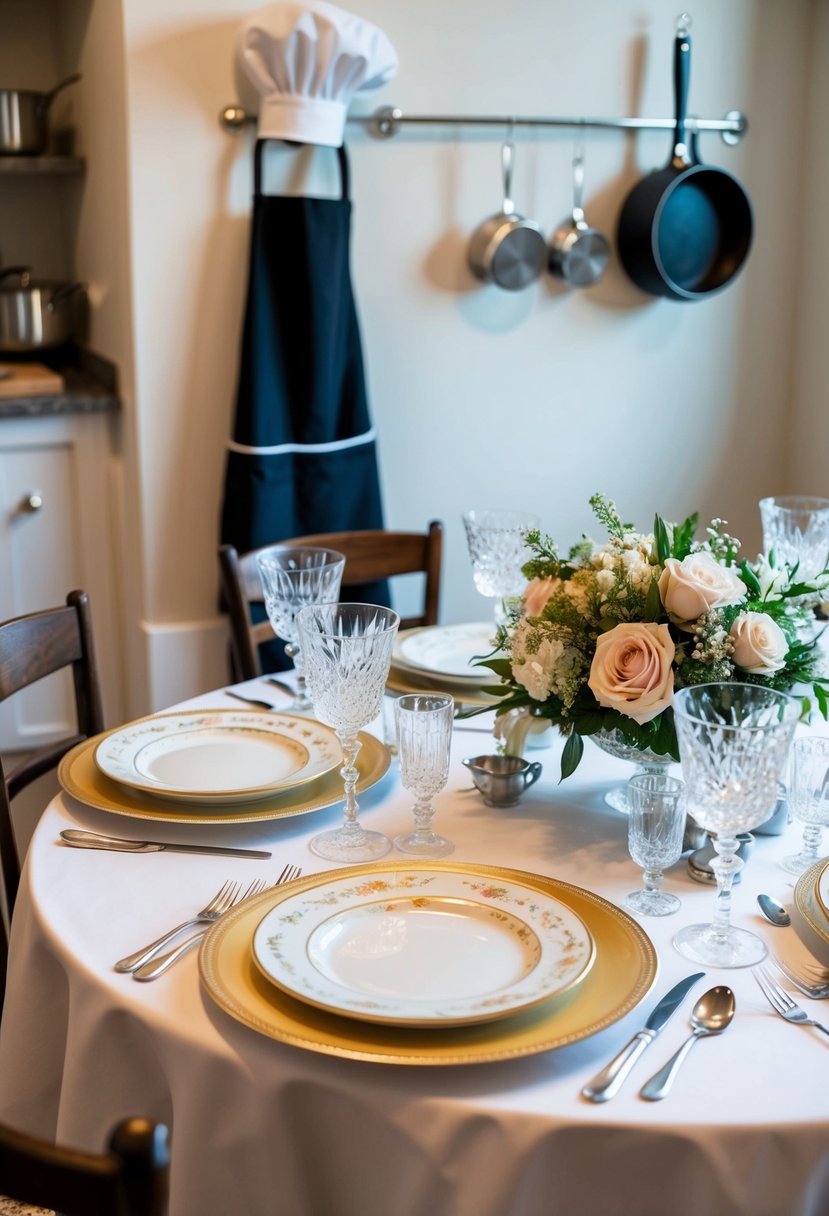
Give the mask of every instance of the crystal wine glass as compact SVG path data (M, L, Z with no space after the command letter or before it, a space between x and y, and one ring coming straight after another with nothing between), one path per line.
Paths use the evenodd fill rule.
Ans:
M275 545L263 550L256 557L268 617L275 634L287 643L284 651L293 661L296 677L297 693L285 709L289 712L307 713L313 707L306 693L304 667L296 622L297 613L304 605L330 603L338 601L345 558L341 553L327 548L308 546Z
M415 856L440 857L453 851L454 843L432 831L431 823L434 813L434 797L445 787L448 777L454 706L453 697L446 695L408 694L398 698L395 703L398 750L402 785L416 798L413 810L415 827L413 831L395 837L394 844L399 851Z
M810 736L796 740L793 746L792 773L788 797L794 819L804 824L801 852L782 858L781 865L787 872L800 875L821 859L822 826L829 825L829 738Z
M539 526L539 517L523 511L488 509L467 511L463 518L475 586L479 593L495 601L494 615L496 624L503 624L508 620L505 598L521 596L527 583L520 570L526 560L525 539L527 532Z
M778 562L785 562L792 566L798 564L797 579L805 581L816 578L825 568L829 559L829 499L805 496L764 497L759 503L763 534L763 547L766 553L773 551ZM813 605L820 601L820 595L810 598Z
M674 913L682 906L677 896L661 890L664 869L676 863L681 856L685 824L684 786L682 781L665 774L646 773L633 776L628 783L628 841L631 858L644 870L644 888L625 897L624 906L638 915L662 916Z
M297 617L297 625L305 659L307 678L316 716L335 730L343 750L344 822L340 828L326 831L312 838L310 847L319 857L338 862L357 862L377 859L390 850L391 841L382 833L360 827L355 789L359 774L355 761L361 745L357 732L379 716L399 619L398 614L389 609L369 604L341 603L324 605L309 605L301 609Z
M738 967L755 965L766 956L766 946L755 934L730 926L731 884L744 863L737 855L738 834L749 831L768 819L777 804L779 783L801 710L798 700L764 686L734 682L698 685L682 689L674 694L673 706L687 801L686 812L714 837L716 856L711 864L717 878L717 895L713 923L686 926L673 938L681 955L703 966Z

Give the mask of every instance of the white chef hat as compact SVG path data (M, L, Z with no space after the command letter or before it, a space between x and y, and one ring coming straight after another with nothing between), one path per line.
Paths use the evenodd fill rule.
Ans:
M396 74L398 63L396 52L384 32L374 25L323 0L300 2L281 0L256 10L243 22L237 50L241 67L260 95L258 137L334 146L342 145L347 108L355 93L382 87Z

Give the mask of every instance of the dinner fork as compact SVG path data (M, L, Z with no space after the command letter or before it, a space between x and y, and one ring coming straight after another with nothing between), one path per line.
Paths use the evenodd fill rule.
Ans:
M203 939L208 929L203 929L192 936L171 951L159 958L155 958L133 973L133 979L143 982L153 980L163 974L180 958ZM272 886L277 886L293 880L301 875L301 868L288 864ZM237 903L259 893L268 887L264 880L255 880L240 898L233 902Z
M178 925L145 947L119 960L114 966L115 971L124 973L133 972L153 958L183 930L201 922L212 922L231 906L238 897L241 887L241 883L228 880L222 886L210 902L193 917Z
M270 711L278 710L279 706L263 699L243 695L230 689L224 689L224 695L255 707Z
M753 969L752 973L758 985L776 1013L787 1021L800 1025L816 1027L829 1037L829 1028L809 1017L805 1010L792 1000L790 995L776 983L770 974L764 967L760 966Z
M798 968L772 955L771 960L775 967L803 994L813 999L824 999L829 998L829 972L824 968L816 964L801 963Z

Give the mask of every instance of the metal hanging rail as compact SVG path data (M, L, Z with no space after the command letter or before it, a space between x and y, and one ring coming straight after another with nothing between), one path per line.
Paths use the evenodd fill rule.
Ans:
M425 115L405 114L395 106L384 106L370 115L349 116L347 122L365 125L379 138L389 138L397 135L402 125L479 126L488 126L508 129L517 127L626 130L662 130L675 128L675 118L655 118L547 117L460 115ZM748 129L748 119L740 110L731 110L721 119L687 118L688 132L718 131L725 143L732 145L738 144ZM229 131L238 131L256 121L256 116L248 113L243 107L233 105L225 108L220 115L220 124Z

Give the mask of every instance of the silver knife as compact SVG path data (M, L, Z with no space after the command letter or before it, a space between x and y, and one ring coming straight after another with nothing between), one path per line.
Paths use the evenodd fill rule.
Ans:
M596 1075L581 1091L584 1097L595 1102L605 1102L615 1095L641 1055L654 1040L696 982L703 978L704 973L696 973L678 982L658 1003L647 1020L643 1029L637 1033L609 1064Z
M271 852L237 848L203 845L193 845L126 839L79 830L67 829L60 833L62 839L68 844L75 847L137 853L145 853L163 851L215 854L234 857L261 859L268 859L272 856Z

